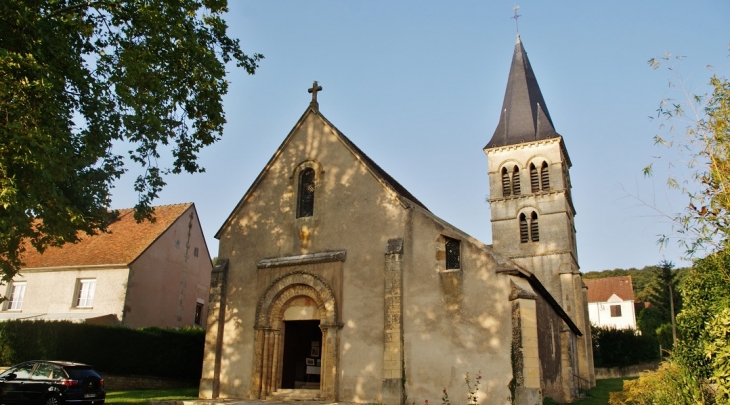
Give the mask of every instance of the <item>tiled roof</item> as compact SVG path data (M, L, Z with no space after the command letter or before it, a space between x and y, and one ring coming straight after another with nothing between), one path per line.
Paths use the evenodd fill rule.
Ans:
M593 279L583 279L583 281L588 288L588 302L606 302L614 293L616 295L625 301L634 300L634 296L632 284L631 276L622 276L620 277L616 277Z
M30 246L23 256L24 268L33 268L73 266L117 264L131 264L192 205L192 203L179 204L159 206L155 207L155 222L145 221L139 223L135 222L133 209L119 209L119 219L108 226L109 233L101 233L93 236L83 235L78 243L49 248L41 254Z

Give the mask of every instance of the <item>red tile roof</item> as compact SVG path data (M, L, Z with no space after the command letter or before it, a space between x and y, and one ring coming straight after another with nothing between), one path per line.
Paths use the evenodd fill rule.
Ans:
M22 257L25 264L24 268L33 268L73 266L117 264L131 264L189 208L194 205L191 203L159 206L155 207L155 222L145 221L139 223L135 222L133 209L119 209L119 219L108 226L109 233L101 233L93 236L83 235L78 243L65 245L61 247L48 248L42 255L30 246Z
M624 301L634 300L633 290L631 276L622 276L620 277L616 277L593 279L583 279L583 281L588 288L588 302L606 302L614 293Z

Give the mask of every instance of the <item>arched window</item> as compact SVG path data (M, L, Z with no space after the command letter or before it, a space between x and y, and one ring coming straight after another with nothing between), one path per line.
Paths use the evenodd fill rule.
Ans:
M531 240L534 242L539 242L538 216L536 212L532 212L531 216L530 227Z
M519 217L520 233L520 237L521 243L527 243L529 240L528 229L528 225L526 217L524 213L522 213Z
M548 191L550 187L549 181L549 177L548 166L547 162L543 162L540 172L541 177L542 189L544 191Z
M531 188L531 192L535 193L539 191L540 189L539 178L537 170L533 162L530 165L530 172Z
M517 165L515 165L513 169L512 178L512 190L514 195L520 195L520 180L519 169Z
M311 168L306 168L299 174L299 192L298 199L297 218L313 216L313 212L315 189L315 171Z
M503 197L507 197L511 195L511 183L509 175L506 168L504 166L502 169L502 185Z

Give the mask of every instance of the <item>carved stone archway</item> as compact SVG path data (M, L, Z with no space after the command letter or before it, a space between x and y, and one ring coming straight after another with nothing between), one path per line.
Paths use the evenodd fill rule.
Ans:
M256 316L254 348L254 359L251 389L251 398L264 399L281 386L281 362L283 350L283 317L288 303L295 297L307 297L317 304L322 336L320 396L323 400L336 401L338 392L339 334L341 327L339 323L336 302L332 289L319 277L306 271L295 271L282 276L274 281L263 294L257 306Z

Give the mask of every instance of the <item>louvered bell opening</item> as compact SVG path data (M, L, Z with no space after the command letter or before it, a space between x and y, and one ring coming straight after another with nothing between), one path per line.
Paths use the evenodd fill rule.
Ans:
M529 241L528 228L528 224L526 218L524 214L521 214L519 218L520 226L520 235L521 243L526 243Z
M447 239L445 246L446 254L446 269L460 269L460 241L452 239Z
M521 192L520 187L520 179L519 170L517 166L515 166L513 170L512 180L513 188L513 194L516 195L520 195Z
M503 197L507 197L511 195L510 179L506 168L502 168L502 185Z
M547 162L543 162L541 169L541 176L542 190L544 191L548 191L550 187L549 178L549 174Z
M314 176L314 170L310 168L307 168L300 174L299 195L297 217L308 217L313 216L313 210L315 189Z
M532 242L539 242L539 236L538 217L537 215L534 211L531 216L530 227L531 238Z
M532 193L538 192L540 189L539 178L537 170L533 163L530 165L530 169L531 189Z

